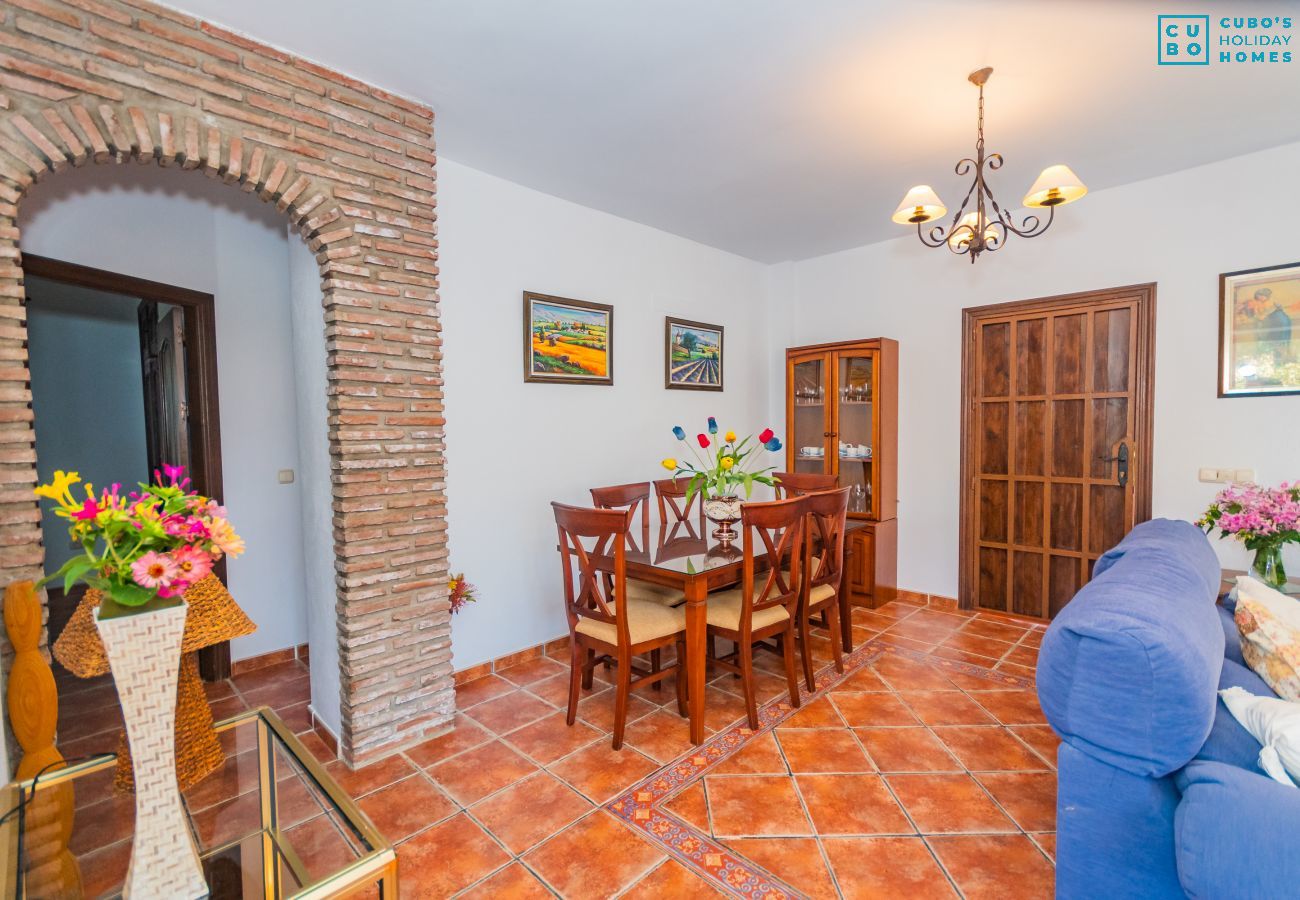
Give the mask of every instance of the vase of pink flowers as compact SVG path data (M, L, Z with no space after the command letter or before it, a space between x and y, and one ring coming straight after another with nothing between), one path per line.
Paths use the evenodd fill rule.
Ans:
M245 547L218 503L193 491L182 467L164 466L152 482L126 494L119 483L97 493L88 483L81 498L72 489L81 483L76 472L56 471L52 481L35 489L38 496L55 502L55 513L69 522L69 535L81 551L40 584L60 579L66 591L81 581L104 595L94 620L107 654L121 704L136 789L134 837L123 897L129 898L164 897L195 898L208 896L206 880L183 808L176 774L174 732L178 674L187 607L182 597L186 589L208 575L222 555L237 556Z
M1232 537L1242 542L1246 548L1253 551L1252 573L1266 584L1281 591L1287 580L1281 552L1286 544L1300 542L1300 482L1284 483L1274 488L1265 487L1255 484L1233 484L1219 492L1198 524L1207 530L1219 529L1221 538Z

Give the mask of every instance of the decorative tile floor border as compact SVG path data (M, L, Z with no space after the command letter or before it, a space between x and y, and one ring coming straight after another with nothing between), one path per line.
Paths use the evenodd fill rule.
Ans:
M769 872L679 818L660 808L757 738L772 731L799 711L789 703L788 694L782 694L759 708L760 729L751 731L744 719L706 739L702 745L689 750L603 806L644 838L704 878L711 885L733 896L755 900L795 900L805 896ZM877 659L894 656L930 665L940 670L969 675L1014 688L1033 688L1034 679L985 668L968 662L935 656L872 638L844 658L844 674L837 673L829 663L815 677L816 690L811 694L801 691L801 703L806 707Z

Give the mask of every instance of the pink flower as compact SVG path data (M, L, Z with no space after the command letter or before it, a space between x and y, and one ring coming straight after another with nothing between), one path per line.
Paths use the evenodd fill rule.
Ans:
M143 555L131 565L132 575L137 584L143 587L150 588L166 587L176 579L178 572L176 563L170 556L153 551L149 551Z
M174 559L180 578L189 583L195 583L210 574L213 561L210 555L197 547L189 546L182 546L171 554Z
M73 518L81 521L94 520L103 509L91 498L87 498L82 507L78 511L73 514Z

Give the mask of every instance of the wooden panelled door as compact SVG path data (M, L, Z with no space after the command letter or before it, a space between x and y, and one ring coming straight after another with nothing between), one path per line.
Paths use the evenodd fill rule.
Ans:
M1150 517L1152 405L1155 285L1149 284L964 310L961 556L960 598L963 607L996 610L1043 618L1053 618L1091 576L1094 561L1138 523Z

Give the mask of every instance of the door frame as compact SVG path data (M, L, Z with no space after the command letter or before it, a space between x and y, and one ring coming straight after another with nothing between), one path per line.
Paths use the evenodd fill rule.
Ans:
M1152 492L1156 282L1144 283L966 308L962 310L960 463L959 516L959 572L958 599L960 609L974 609L977 553L971 552L974 533L974 441L970 432L974 426L974 377L970 370L976 333L983 320L1013 314L1056 311L1064 308L1093 306L1112 301L1119 295L1135 295L1137 300L1134 411L1137 477L1134 486L1134 523L1140 523L1151 518Z
M22 259L23 274L184 308L184 335L186 346L186 395L189 411L191 454L190 472L195 489L207 496L224 497L221 457L216 343L215 298L212 294L24 252ZM229 641L199 651L201 677L209 681L229 677L231 665ZM217 564L217 576L225 580L224 559Z

